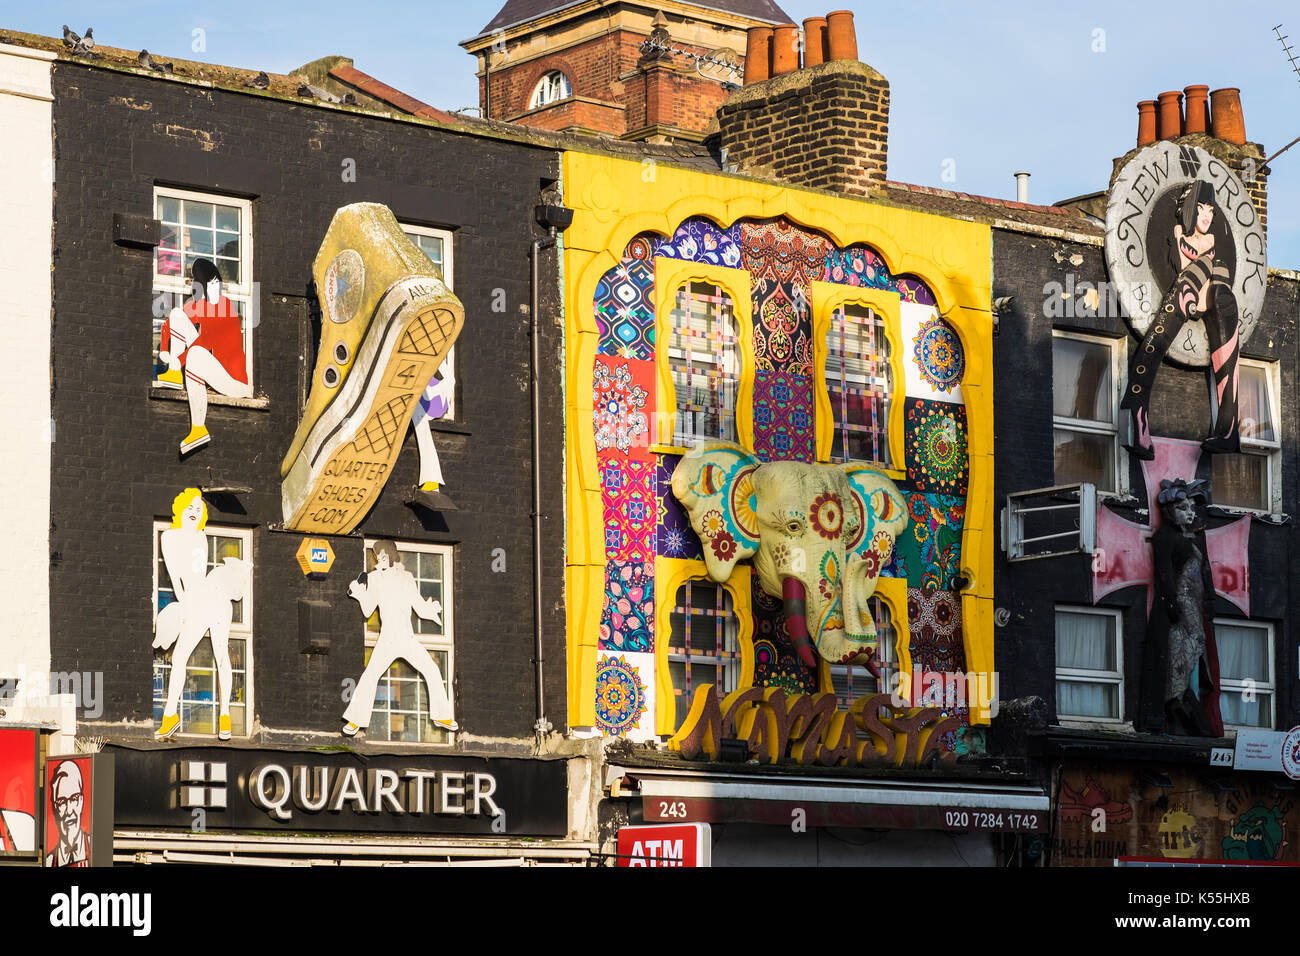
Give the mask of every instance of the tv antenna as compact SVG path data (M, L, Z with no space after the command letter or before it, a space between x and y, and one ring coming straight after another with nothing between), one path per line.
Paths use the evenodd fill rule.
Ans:
M1297 78L1300 79L1300 64L1295 57L1293 47L1287 43L1288 37L1281 32L1282 25L1278 24L1273 28L1294 72L1297 74ZM1260 163L1260 167L1266 166L1273 159L1300 142L1300 137L1298 137Z

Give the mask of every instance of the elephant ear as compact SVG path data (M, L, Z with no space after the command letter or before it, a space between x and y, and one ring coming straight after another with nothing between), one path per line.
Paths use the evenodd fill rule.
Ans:
M740 445L728 442L714 442L701 445L686 454L675 468L671 481L673 494L688 512L691 525L701 538L706 566L711 580L721 583L729 579L737 562L753 556L760 545L753 477L761 462Z
M858 535L849 544L850 552L864 554L875 544L882 560L887 560L893 548L894 539L908 526L908 515L905 499L894 483L887 477L863 464L851 463L841 466L849 482L862 519ZM884 537L889 540L885 548Z

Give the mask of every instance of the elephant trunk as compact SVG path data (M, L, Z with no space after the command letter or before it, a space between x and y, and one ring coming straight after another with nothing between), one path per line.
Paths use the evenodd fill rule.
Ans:
M859 645L859 659L856 666L863 666L879 681L882 676L878 661L878 638L872 621L869 596L874 589L874 582L867 579L865 561L859 556L851 556L844 579L843 596L845 617L851 639Z
M809 636L806 617L806 593L803 583L795 577L784 577L782 583L782 592L787 628L799 658L809 669L816 669L817 663L812 643Z

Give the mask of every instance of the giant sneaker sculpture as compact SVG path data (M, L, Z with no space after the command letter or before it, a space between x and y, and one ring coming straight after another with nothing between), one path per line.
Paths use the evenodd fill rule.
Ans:
M312 267L322 309L320 345L306 409L282 465L282 505L286 528L309 533L346 534L353 530L374 504L401 449L412 410L457 338L464 321L463 305L445 285L437 269L403 232L387 206L360 202L337 210Z

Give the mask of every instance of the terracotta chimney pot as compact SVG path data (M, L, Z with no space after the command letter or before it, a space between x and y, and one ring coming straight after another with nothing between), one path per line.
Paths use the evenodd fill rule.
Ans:
M1212 133L1215 137L1237 145L1243 145L1247 143L1239 88L1224 88L1212 91L1210 95L1211 105Z
M799 69L798 28L795 24L784 24L777 26L774 30L772 52L772 77L780 76Z
M1170 91L1159 94L1158 132L1158 138L1162 140L1176 137L1182 135L1182 120L1181 101L1183 95L1181 91Z
M1157 141L1157 131L1156 112L1157 102L1153 100L1142 101L1137 104L1139 115L1137 146L1141 147L1149 145Z
M805 42L804 59L804 67L815 66L827 61L828 54L827 45L827 17L814 17L803 20Z
M746 85L763 81L769 78L771 74L770 64L772 51L773 29L769 27L752 27L748 29L744 79Z
M1185 97L1184 104L1184 133L1208 133L1210 128L1210 117L1208 97L1209 89L1208 85L1191 85L1184 88Z
M852 11L842 10L832 12L827 15L828 35L828 60L858 60L858 47Z

